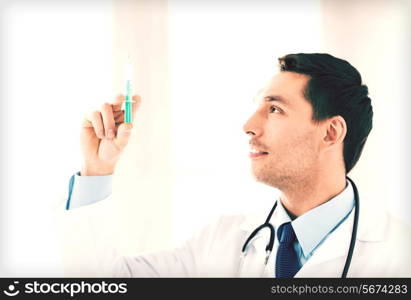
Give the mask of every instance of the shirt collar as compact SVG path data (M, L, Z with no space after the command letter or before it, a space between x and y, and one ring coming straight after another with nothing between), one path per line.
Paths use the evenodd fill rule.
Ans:
M306 258L324 239L332 230L336 228L352 209L354 205L354 196L352 187L350 182L347 179L346 187L342 192L328 201L308 211L291 222L291 223L303 252ZM288 214L280 201L278 201L278 206L276 210L276 215L273 219L273 225L276 231L283 223L290 222L291 220Z

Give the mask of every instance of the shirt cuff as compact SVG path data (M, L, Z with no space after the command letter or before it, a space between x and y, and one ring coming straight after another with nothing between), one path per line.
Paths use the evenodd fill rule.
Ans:
M77 172L70 178L68 200L67 198L66 209L67 210L91 204L102 200L108 197L112 192L112 181L113 175L95 176L80 176L80 172Z

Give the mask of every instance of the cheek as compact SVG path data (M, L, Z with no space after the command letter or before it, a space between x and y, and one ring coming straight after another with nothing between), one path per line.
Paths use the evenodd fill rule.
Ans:
M266 136L267 145L274 148L271 149L274 150L279 148L288 148L290 147L302 139L303 134L299 132L299 129L294 128L290 126L285 126L284 127L282 123L280 126L273 127Z
M315 135L310 132L301 135L295 136L293 140L291 140L288 146L290 152L292 156L294 156L295 160L301 163L305 162L306 163L311 163L315 161L317 156L317 152L316 139Z
M295 134L295 130L288 124L283 122L271 122L266 127L264 131L264 136L265 136L264 140L266 141L267 145L278 144L289 138L294 134Z
M274 118L272 122L268 122L264 132L265 132L265 143L273 152L282 151L297 151L301 148L308 149L312 148L316 149L316 141L318 138L317 128L310 124L306 124L307 121L303 119L291 118L279 120Z
M301 132L296 129L294 130L290 130L286 132L282 132L275 136L271 137L271 141L270 145L273 153L273 157L279 159L283 159L287 160L287 157L293 160L301 162L303 160L314 158L317 151L316 136L313 132L307 131Z

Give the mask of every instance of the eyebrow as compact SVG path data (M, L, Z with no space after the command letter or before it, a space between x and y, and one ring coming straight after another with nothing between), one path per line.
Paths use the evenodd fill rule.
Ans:
M284 103L285 105L289 105L289 101L288 101L282 97L277 95L269 95L264 97L264 102L271 102L275 101Z
M290 102L281 96L277 95L268 95L264 97L263 100L264 103L278 101L276 102L280 102L287 106L291 105L290 104ZM257 97L255 97L254 100L255 103ZM263 90L261 90L257 93L259 93Z

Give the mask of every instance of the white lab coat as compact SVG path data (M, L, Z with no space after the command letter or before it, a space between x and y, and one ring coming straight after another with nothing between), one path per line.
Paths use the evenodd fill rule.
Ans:
M110 197L100 202L71 210L65 211L63 207L59 207L59 228L66 275L73 277L218 277L273 277L275 268L275 254L274 252L265 268L265 249L268 239L267 230L254 238L245 258L241 259L241 249L245 240L253 230L265 220L266 215L252 216L236 215L222 217L189 240L181 248L154 253L144 253L124 256L115 247L116 227L112 220L114 200ZM360 219L355 250L347 277L411 277L411 232L409 228L386 213L377 210L369 211L363 209L360 214ZM319 246L311 258L304 264L295 277L340 277L345 263L351 237L354 212Z

